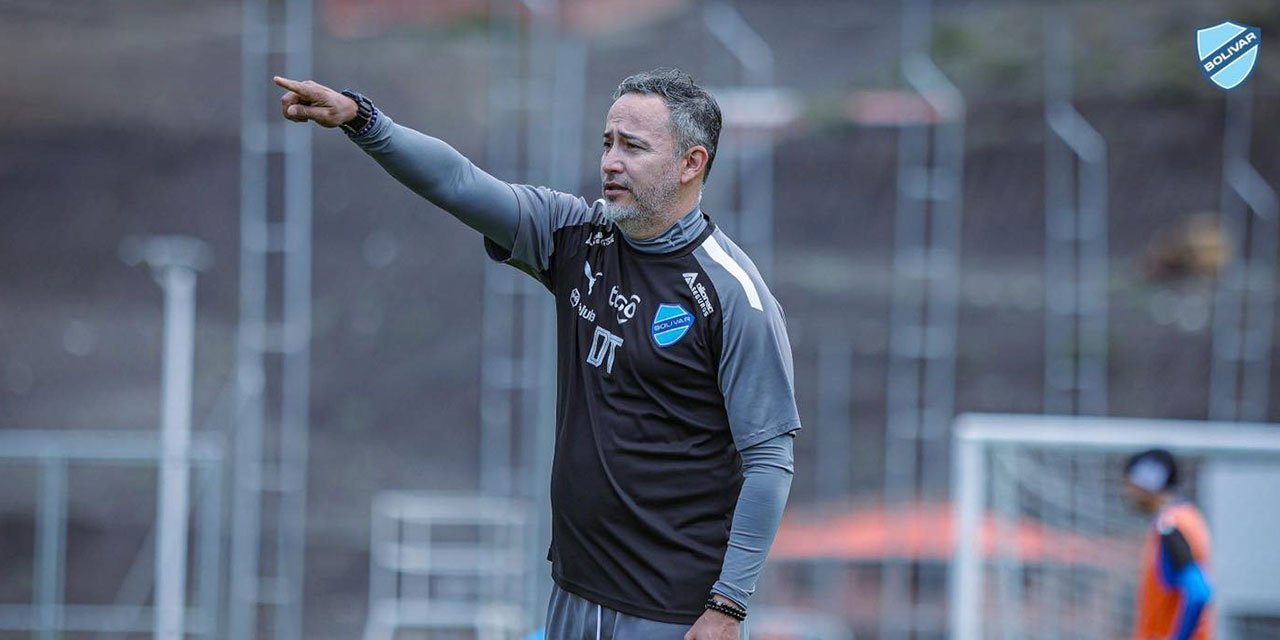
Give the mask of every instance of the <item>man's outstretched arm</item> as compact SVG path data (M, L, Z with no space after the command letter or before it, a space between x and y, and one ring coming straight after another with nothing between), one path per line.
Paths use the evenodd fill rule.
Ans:
M370 129L351 138L390 174L411 190L445 210L504 248L512 248L520 221L520 205L511 186L484 172L444 141L396 124L380 111ZM281 98L282 116L294 122L311 121L328 128L336 127L351 121L357 116L357 105L352 99L319 83L276 77L273 82L288 91Z

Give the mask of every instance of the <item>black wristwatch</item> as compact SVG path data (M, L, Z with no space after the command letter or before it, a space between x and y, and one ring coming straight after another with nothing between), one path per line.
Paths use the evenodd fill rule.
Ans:
M353 119L340 125L341 129L350 136L357 136L366 133L376 121L376 109L371 101L363 95L353 90L345 89L341 93L354 101L357 106L357 114Z

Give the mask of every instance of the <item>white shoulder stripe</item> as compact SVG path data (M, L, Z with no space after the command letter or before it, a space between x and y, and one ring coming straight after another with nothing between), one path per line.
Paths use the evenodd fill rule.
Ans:
M730 256L725 252L712 235L708 235L702 246L706 249L711 258L723 267L740 282L744 289L751 307L763 311L762 303L757 289L745 270Z

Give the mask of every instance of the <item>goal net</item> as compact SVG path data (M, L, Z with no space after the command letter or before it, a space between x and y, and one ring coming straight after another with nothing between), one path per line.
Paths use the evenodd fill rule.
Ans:
M1155 446L1169 450L1178 459L1178 493L1201 507L1212 533L1210 581L1214 589L1212 605L1221 639L1280 637L1280 546L1275 542L1280 531L1280 425L1067 416L966 414L956 419L953 480L956 537L949 589L949 619L952 638L1024 638L1103 639L1131 637L1143 539L1152 518L1129 505L1124 492L1124 465L1130 455Z

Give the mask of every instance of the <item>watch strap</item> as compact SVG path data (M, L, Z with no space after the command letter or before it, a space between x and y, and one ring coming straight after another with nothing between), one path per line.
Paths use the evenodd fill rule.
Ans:
M376 122L377 114L377 109L367 97L355 91L345 88L341 93L355 102L357 106L357 113L355 117L346 123L341 124L340 128L349 136L359 136L368 132Z

